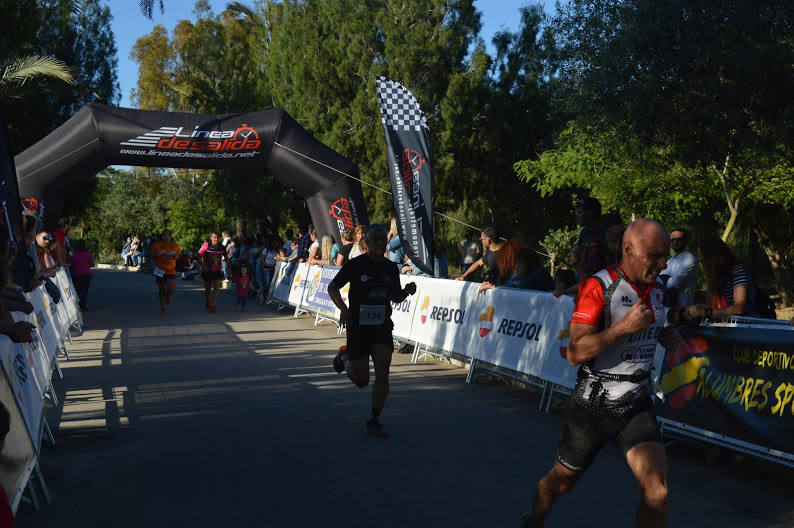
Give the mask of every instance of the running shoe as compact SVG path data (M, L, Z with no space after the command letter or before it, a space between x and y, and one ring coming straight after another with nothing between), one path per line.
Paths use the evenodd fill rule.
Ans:
M530 511L524 513L521 518L521 522L520 527L523 528L530 528L530 522L532 518L533 514L531 509Z
M209 310L213 313L215 313L217 312L216 308L216 304L215 303L211 303L209 306Z
M378 437L387 437L389 434L387 429L378 421L372 419L368 419L366 423L364 431L367 434Z
M341 373L345 370L344 357L342 357L346 355L346 346L343 345L339 350L337 354L333 360L333 368L337 373Z

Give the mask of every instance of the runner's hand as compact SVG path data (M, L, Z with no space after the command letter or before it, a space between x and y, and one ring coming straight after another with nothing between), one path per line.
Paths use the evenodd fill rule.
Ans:
M637 332L646 329L650 326L652 314L646 305L640 299L628 312L622 322L626 327L626 332L629 334Z
M406 285L403 290L407 295L412 295L416 293L416 288L417 290L416 284L412 282L411 282L407 284Z
M341 328L345 328L348 327L351 320L351 316L350 312L348 308L343 308L340 312L339 323Z

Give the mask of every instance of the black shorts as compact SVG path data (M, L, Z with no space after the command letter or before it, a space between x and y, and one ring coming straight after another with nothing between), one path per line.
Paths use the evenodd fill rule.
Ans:
M165 274L161 277L155 277L157 285L164 284L166 280L175 280L176 278L176 274Z
M202 273L202 277L205 282L219 281L224 279L224 275L222 271L218 270L219 271L209 271Z
M556 459L565 467L573 471L583 471L589 467L602 447L610 440L619 448L624 456L634 446L647 441L662 441L655 413L650 398L647 393L637 400L637 404L621 416L616 416L595 412L587 407L574 395L568 400L564 414L562 430L560 434Z
M372 346L380 344L389 346L391 351L393 344L393 340L391 331L373 332L360 332L348 330L347 335L347 350L348 358L352 361L363 359L369 357L372 352Z

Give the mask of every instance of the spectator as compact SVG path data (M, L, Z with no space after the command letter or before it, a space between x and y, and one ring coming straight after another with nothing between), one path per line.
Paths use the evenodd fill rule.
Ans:
M535 252L527 248L520 248L515 256L515 264L511 276L504 282L504 286L511 288L544 291L553 291L555 283L551 276L540 263ZM479 289L480 292L494 288L495 284L488 282L484 282Z
M197 258L191 254L190 250L186 250L182 255L186 255L190 263L189 265L185 267L182 273L183 280L194 280L195 276L200 273L200 264Z
M396 219L392 218L390 230L387 235L387 244L385 257L389 260L399 265L404 261L405 252L400 239Z
M461 241L458 248L458 252L460 259L460 265L461 275L465 274L466 272L473 263L479 259L480 253L480 248L476 241L473 240L473 232L468 229L465 233L465 239Z
M7 232L0 230L0 292L3 292L0 296L0 333L5 334L15 343L32 342L32 332L36 326L26 321L14 322L10 311L20 311L31 314L33 307L20 294L11 288L11 265L14 254L10 245Z
M493 283L497 282L500 275L498 265L498 254L504 245L498 232L494 227L486 227L481 233L481 242L484 249L484 253L482 257L474 262L463 274L456 278L456 280L465 280L479 268L484 267L484 271L483 276L485 281Z
M72 256L71 276L78 296L80 308L84 311L87 310L87 301L91 277L91 269L94 264L91 253L87 249L84 239L78 239L74 244L74 250Z
M266 248L261 252L260 261L262 267L261 276L262 287L260 288L258 303L263 304L266 300L271 282L273 277L276 261L280 250L281 250L279 241L277 239L273 239L270 243L270 248Z
M309 235L311 242L307 252L308 256L305 261L310 265L323 265L320 243L317 236L316 232L310 230Z
M130 265L129 258L131 254L131 249L132 239L131 237L127 237L126 241L122 249L120 254L124 265L126 266Z
M231 254L230 250L230 246L233 242L228 231L223 231L221 235L221 246L225 249L226 253L225 254L227 258L223 258L221 261L221 268L224 280L230 280L230 274L229 265Z
M577 277L579 282L565 290L555 290L553 295L558 296L564 294L577 294L579 284L601 269L605 268L611 260L609 249L606 242L606 228L601 222L601 204L599 200L593 197L587 197L578 201L576 205L576 221L582 228L575 246L578 252L577 259L578 264Z
M686 230L682 228L676 228L670 232L670 239L673 256L668 259L666 268L661 272L660 277L665 286L665 306L693 306L696 285L699 273L697 258L690 252L685 249L689 238Z
M299 230L299 235L298 256L299 262L306 262L309 257L309 248L316 240L316 236L314 227L312 224L308 224L308 226L304 229Z
M577 283L576 275L574 271L570 269L558 269L555 275L555 281L554 290L566 290L572 286Z
M367 230L367 226L362 224L356 226L353 232L354 238L353 245L351 248L348 259L351 260L362 254L366 252L366 247L365 237Z
M445 254L440 250L438 246L434 246L434 260L433 273L432 277L449 279L448 270L448 263ZM419 277L430 277L432 276L417 268L405 255L404 260L405 263L402 267L401 272L404 274L413 275Z
M288 255L291 250L290 246L293 239L293 232L291 229L287 229L285 233L286 237L286 239L282 245L283 249L287 252Z
M498 285L505 284L515 272L517 264L516 258L520 250L525 249L526 245L518 239L509 239L504 242L497 254L497 265L498 273L495 274L496 280L489 281Z
M57 271L57 266L53 258L51 249L54 238L46 231L41 231L36 235L37 257L40 269L46 271L53 270L50 276L54 275L54 271Z
M237 293L236 305L241 306L241 311L246 311L246 303L249 291L249 287L251 283L251 279L248 273L248 266L245 264L241 264L239 275L234 275L231 280L236 283L236 295Z
M131 265L136 267L140 267L142 263L143 255L143 250L140 236L141 235L137 234L133 236L132 241L130 248L130 253L129 257Z
M53 234L54 239L53 256L55 262L67 267L69 266L69 258L71 250L70 243L67 235L70 229L70 223L68 218L63 217L58 220L58 227Z
M284 247L280 247L278 251L278 255L275 258L276 261L286 262L288 258L288 255L287 251Z
M753 281L746 267L738 261L728 246L719 237L713 237L702 241L698 247L698 256L705 273L708 285L707 305L690 305L684 311L684 318L691 323L713 318L717 319L732 315L755 317L760 316L756 306L757 291Z
M353 247L354 234L352 230L348 229L344 229L341 234L342 244L339 249L335 262L336 266L342 266L350 258L350 254Z
M12 528L16 526L15 519L6 495L3 486L0 486L0 526L7 528ZM3 451L6 437L10 431L10 414L3 403L0 401L0 453Z
M609 253L610 264L619 263L622 258L622 241L625 228L622 224L616 224L609 227L606 231L606 240Z
M321 248L321 261L323 266L329 266L334 264L335 260L335 254L332 260L332 253L334 252L334 248L337 248L338 253L338 246L336 245L334 237L331 235L323 235L322 239Z

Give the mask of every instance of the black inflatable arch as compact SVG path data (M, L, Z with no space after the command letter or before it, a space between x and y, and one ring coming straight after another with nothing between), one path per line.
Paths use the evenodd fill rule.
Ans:
M122 165L235 170L266 169L279 180L293 188L306 200L313 223L320 234L333 234L338 241L341 229L368 223L360 182L344 175L358 176L358 167L352 162L318 141L285 112L277 109L241 114L207 115L136 110L93 103L83 108L55 131L14 158L22 204L38 206L47 226L51 226L60 216L68 189L110 165Z

